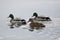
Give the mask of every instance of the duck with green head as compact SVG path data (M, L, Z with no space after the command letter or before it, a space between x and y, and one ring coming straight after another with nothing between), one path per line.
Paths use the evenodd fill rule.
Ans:
M26 22L24 19L22 19L16 18L15 20L13 14L10 14L8 18L11 18L10 22L12 27L13 25L17 24L15 25L20 26L27 23Z
M49 17L39 16L38 15L35 11L33 14L33 16L35 16L34 20L41 21L51 21L51 19Z

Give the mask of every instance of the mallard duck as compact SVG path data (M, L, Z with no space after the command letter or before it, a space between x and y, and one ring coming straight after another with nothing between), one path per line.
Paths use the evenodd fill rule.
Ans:
M45 25L41 23L36 22L32 21L34 20L30 18L28 22L30 22L30 24L29 24L31 29L35 29L34 28L38 29L44 27L45 27Z
M27 23L26 22L24 19L15 18L15 20L13 14L10 14L8 18L11 18L10 22L11 24L11 26L16 25L16 26L20 26Z
M35 16L34 20L39 21L51 21L51 19L49 17L39 16L38 15L36 12L32 14L34 15L31 17Z

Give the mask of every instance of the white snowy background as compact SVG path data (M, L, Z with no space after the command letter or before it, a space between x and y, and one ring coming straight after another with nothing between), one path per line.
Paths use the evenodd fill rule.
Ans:
M0 0L0 40L59 40L60 36L60 0ZM47 26L44 28L39 30L35 30L32 32L27 29L23 29L23 27L27 27L28 29L29 25L21 26L18 28L15 27L14 29L10 29L9 25L8 27L8 22L9 22L7 17L8 17L10 13L14 14L15 17L18 17L26 19L26 20L30 17L31 17L34 12L36 12L40 15L45 16L47 16L51 17L52 21L50 22L42 22Z

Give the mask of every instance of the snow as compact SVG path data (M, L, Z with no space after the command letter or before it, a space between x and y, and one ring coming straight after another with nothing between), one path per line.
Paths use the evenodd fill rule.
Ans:
M60 40L60 18L52 18L52 21L50 22L41 22L43 23L47 26L46 27L42 29L31 31L27 30L29 29L29 24L25 25L23 25L17 28L18 27L14 27L12 30L10 27L10 25L9 27L7 22L10 22L6 20L3 20L5 19L0 20L1 24L0 22L0 40Z

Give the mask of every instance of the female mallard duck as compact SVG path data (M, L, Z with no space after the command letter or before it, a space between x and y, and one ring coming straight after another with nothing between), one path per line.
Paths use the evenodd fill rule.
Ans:
M50 21L52 20L48 17L38 16L39 15L35 12L34 14L33 12L33 16L35 16L34 20L41 21Z
M30 22L30 24L29 24L31 29L34 29L34 28L38 29L44 27L45 27L45 25L41 23L36 22L32 21L34 20L30 18L28 22ZM30 30L32 31L34 30Z
M16 18L15 20L13 14L10 14L8 18L10 17L11 18L10 22L12 27L10 28L13 28L13 25L20 26L26 24L26 21L23 19Z

